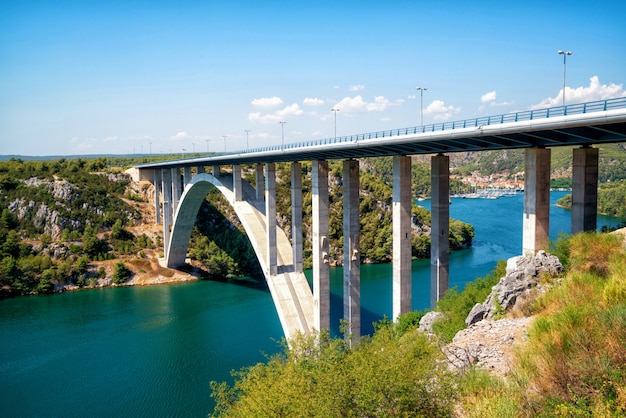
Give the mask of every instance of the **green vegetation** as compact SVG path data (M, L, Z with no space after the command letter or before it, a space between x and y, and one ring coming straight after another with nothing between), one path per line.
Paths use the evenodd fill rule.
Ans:
M3 294L45 293L66 285L93 286L106 277L106 270L98 262L131 257L144 258L146 249L156 250L160 244L158 236L154 242L147 235L131 233L132 228L141 222L140 204L145 203L144 196L148 189L135 190L129 179L116 166L146 162L146 158L120 158L113 160L105 158L25 161L13 159L0 163L0 278ZM209 277L217 279L259 275L261 271L253 249L231 207L217 190L212 190L201 207L191 239L190 255ZM363 160L360 210L361 232L361 255L365 262L390 262L392 250L391 187L391 157ZM343 256L341 161L332 161L330 165L330 231L331 261L340 264ZM291 228L290 164L278 164L277 169L277 211L280 225L289 233ZM430 253L430 212L414 205L412 209L414 226L413 256L428 257ZM305 267L311 266L311 194L310 163L303 163L304 230L308 236L305 240ZM471 245L474 233L471 225L452 220L450 227L450 248L461 249ZM415 184L429 184L429 171L419 163L414 171ZM117 282L124 280L116 270L114 274ZM253 170L249 169L246 174L250 181Z
M466 417L623 417L626 412L626 251L622 235L586 233L562 238L556 247L567 255L569 268L561 280L546 278L547 291L528 303L527 309L536 318L525 341L518 346L512 371L507 377L497 377L473 366L458 374L449 373L439 346L450 338L449 326L437 332L439 338L431 341L415 329L421 313L415 312L402 316L396 325L385 319L377 325L375 335L350 348L342 339L330 339L326 332L319 336L295 338L283 353L269 358L267 364L258 364L234 373L234 385L212 382L213 396L216 402L214 416L451 416L459 414ZM474 303L484 301L489 284L502 273L503 262L493 272L462 291L451 290L437 307L450 317L462 317Z
M15 158L0 164L0 296L33 293L47 293L62 285L94 286L99 278L104 278L98 262L132 256L143 250L154 246L152 240L143 234L136 236L127 229L141 220L141 213L132 203L141 200L136 191L130 189L130 179L110 167L112 163L103 157L90 160L79 159L62 159L51 161L23 161ZM129 275L116 267L115 280L125 280Z
M612 182L599 184L598 191L598 212L604 214L622 218L626 218L626 180ZM572 208L572 194L567 194L556 203L565 208Z
M390 322L378 326L376 334L369 340L351 348L341 339L330 339L327 334L296 338L284 353L271 357L266 364L257 364L234 374L236 379L235 385L231 387L224 383L211 382L216 405L214 416L242 417L259 416L309 416L332 417L365 416L417 416L440 417L451 415L455 399L455 390L452 376L445 366L441 352L414 328L401 333Z
M506 261L500 260L493 271L482 278L477 278L474 282L468 283L462 291L455 287L450 288L441 299L437 302L437 311L444 313L444 318L433 323L433 330L443 342L451 342L456 333L466 327L465 322L467 316L476 303L484 302L484 301L490 293L493 286L497 284L501 277L506 276Z

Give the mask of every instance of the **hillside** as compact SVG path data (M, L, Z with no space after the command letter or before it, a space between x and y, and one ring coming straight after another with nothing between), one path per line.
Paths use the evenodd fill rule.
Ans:
M106 158L79 160L25 161L14 159L0 163L0 283L2 296L36 293L45 293L83 287L155 283L202 278L224 279L262 274L255 255L242 227L229 205L216 190L211 191L200 209L190 248L191 265L187 273L161 268L157 259L162 256L162 227L154 224L154 209L150 203L154 189L150 183L135 183ZM364 170L361 180L361 256L364 263L390 262L392 249L391 224L391 188L389 184ZM332 162L330 181L330 257L332 265L341 265L343 258L340 162ZM277 168L277 218L281 226L289 233L291 216L289 166L285 163ZM413 256L429 257L430 213L424 209L413 206ZM303 185L304 199L305 267L311 264L311 220L310 169L305 163ZM450 247L459 250L472 244L473 228L464 223L452 220L450 231ZM247 176L253 172L252 167L247 167Z
M443 416L487 418L545 416L582 416L623 417L626 412L626 245L625 235L594 234L578 235L558 242L554 249L561 259L543 253L531 258L517 257L508 262L505 271L502 264L492 273L461 292L451 289L438 306L435 319L430 322L431 335L421 330L426 314L415 311L400 317L397 323L384 320L377 324L375 335L350 348L343 339L330 339L326 333L314 337L295 339L284 352L234 374L235 384L211 382L216 406L213 416L245 417L251 416ZM451 340L446 336L449 326L437 327L438 322L451 323L450 317L469 318L476 305L489 305L491 313L457 333ZM518 287L515 298L500 292L503 287Z

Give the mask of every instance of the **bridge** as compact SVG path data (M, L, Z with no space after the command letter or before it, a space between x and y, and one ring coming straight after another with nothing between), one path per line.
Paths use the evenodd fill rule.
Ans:
M507 149L525 149L525 186L522 245L524 254L547 248L549 224L550 158L551 147L580 146L573 149L572 233L596 229L599 150L594 145L626 141L626 97L449 122L251 149L217 155L136 165L136 179L151 181L155 187L154 201L157 223L163 223L165 264L170 268L184 265L190 235L201 203L211 187L217 187L232 206L244 227L262 267L286 337L330 327L328 160L343 159L344 315L352 341L360 338L359 164L357 158L393 155L393 319L411 310L411 155L431 154L432 213L430 302L433 306L448 288L449 264L449 158L445 153ZM302 187L301 161L312 161L312 227L313 287L312 292L303 274ZM276 189L275 166L279 162L291 162L292 235L290 240L276 223ZM254 187L242 179L241 165L254 165L256 177ZM224 166L232 167L230 172L221 172Z

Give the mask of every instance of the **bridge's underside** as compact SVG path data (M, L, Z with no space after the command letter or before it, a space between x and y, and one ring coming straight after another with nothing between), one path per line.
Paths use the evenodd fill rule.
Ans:
M176 267L184 264L192 229L195 224L197 213L210 188L215 187L223 194L234 209L246 232L261 265L283 329L287 338L293 337L299 332L307 334L312 330L314 305L312 292L303 273L294 270L292 257L293 251L289 240L282 229L277 228L278 274L269 275L269 262L267 258L266 221L262 202L255 202L255 190L245 182L243 201L236 201L233 190L232 177L227 175L216 177L209 174L198 174L185 188L176 211L169 245L165 255L166 267Z
M213 164L226 165L236 164L341 159L382 156L430 154L458 152L545 147L593 145L605 143L626 142L626 112L622 109L586 114L555 117L543 119L459 128L411 133L412 128L389 131L388 135L375 138L366 138L356 135L350 142L344 138L340 140L315 141L285 145L284 149L272 149L156 163L145 164L139 167L154 168L176 164L181 167Z

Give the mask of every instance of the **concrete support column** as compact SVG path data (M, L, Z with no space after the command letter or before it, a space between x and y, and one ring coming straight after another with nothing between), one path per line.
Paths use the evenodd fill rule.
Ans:
M292 216L292 236L293 258L294 272L303 272L303 248L302 213L302 173L301 164L298 162L293 162L291 168L291 194Z
M359 202L359 162L355 160L345 160L343 164L343 221L344 255L343 277L344 319L347 323L347 337L351 343L360 340L361 317L360 312L360 241Z
M155 168L153 172L154 196L155 220L155 224L158 225L161 223L160 216L161 218L160 196L160 193L162 189L161 178L161 170Z
M183 170L183 190L188 185L192 178L191 166L185 166Z
M277 275L277 249L276 220L276 188L275 167L275 163L266 163L266 189L265 193L266 211L266 219L267 254L267 260L270 275Z
M450 200L449 187L449 157L440 154L431 158L431 259L430 301L431 309L435 307L437 301L443 296L449 285L449 204Z
M396 321L399 316L412 310L412 285L411 262L411 242L412 238L411 219L411 158L407 156L393 156L393 163L393 287L393 315L392 319Z
M235 201L242 201L242 185L241 166L237 164L232 166L233 182L233 187L234 197Z
M167 256L169 243L170 230L173 216L172 215L172 169L163 169L162 172L163 207L163 235L164 255Z
M171 201L172 215L174 214L178 205L179 200L182 194L181 185L181 180L180 169L177 167L171 169L171 177L172 197Z
M312 165L312 233L313 277L314 311L314 327L318 330L330 328L330 290L329 267L329 199L328 176L328 162L324 160L313 160Z
M263 167L261 164L257 164L256 167L256 197L257 201L263 201L264 195L264 180Z
M585 147L573 150L573 174L571 232L573 234L584 231L595 231L597 228L597 197L599 149L597 148Z
M549 215L550 193L550 161L551 153L550 149L540 148L532 148L526 150L525 157L525 181L524 204L523 231L523 255L534 255L540 249L547 250L549 239Z
M199 174L204 174L205 172L205 167L203 166L197 166L196 169L197 176Z
M213 165L212 168L212 175L217 178L220 176L220 166L218 165Z

